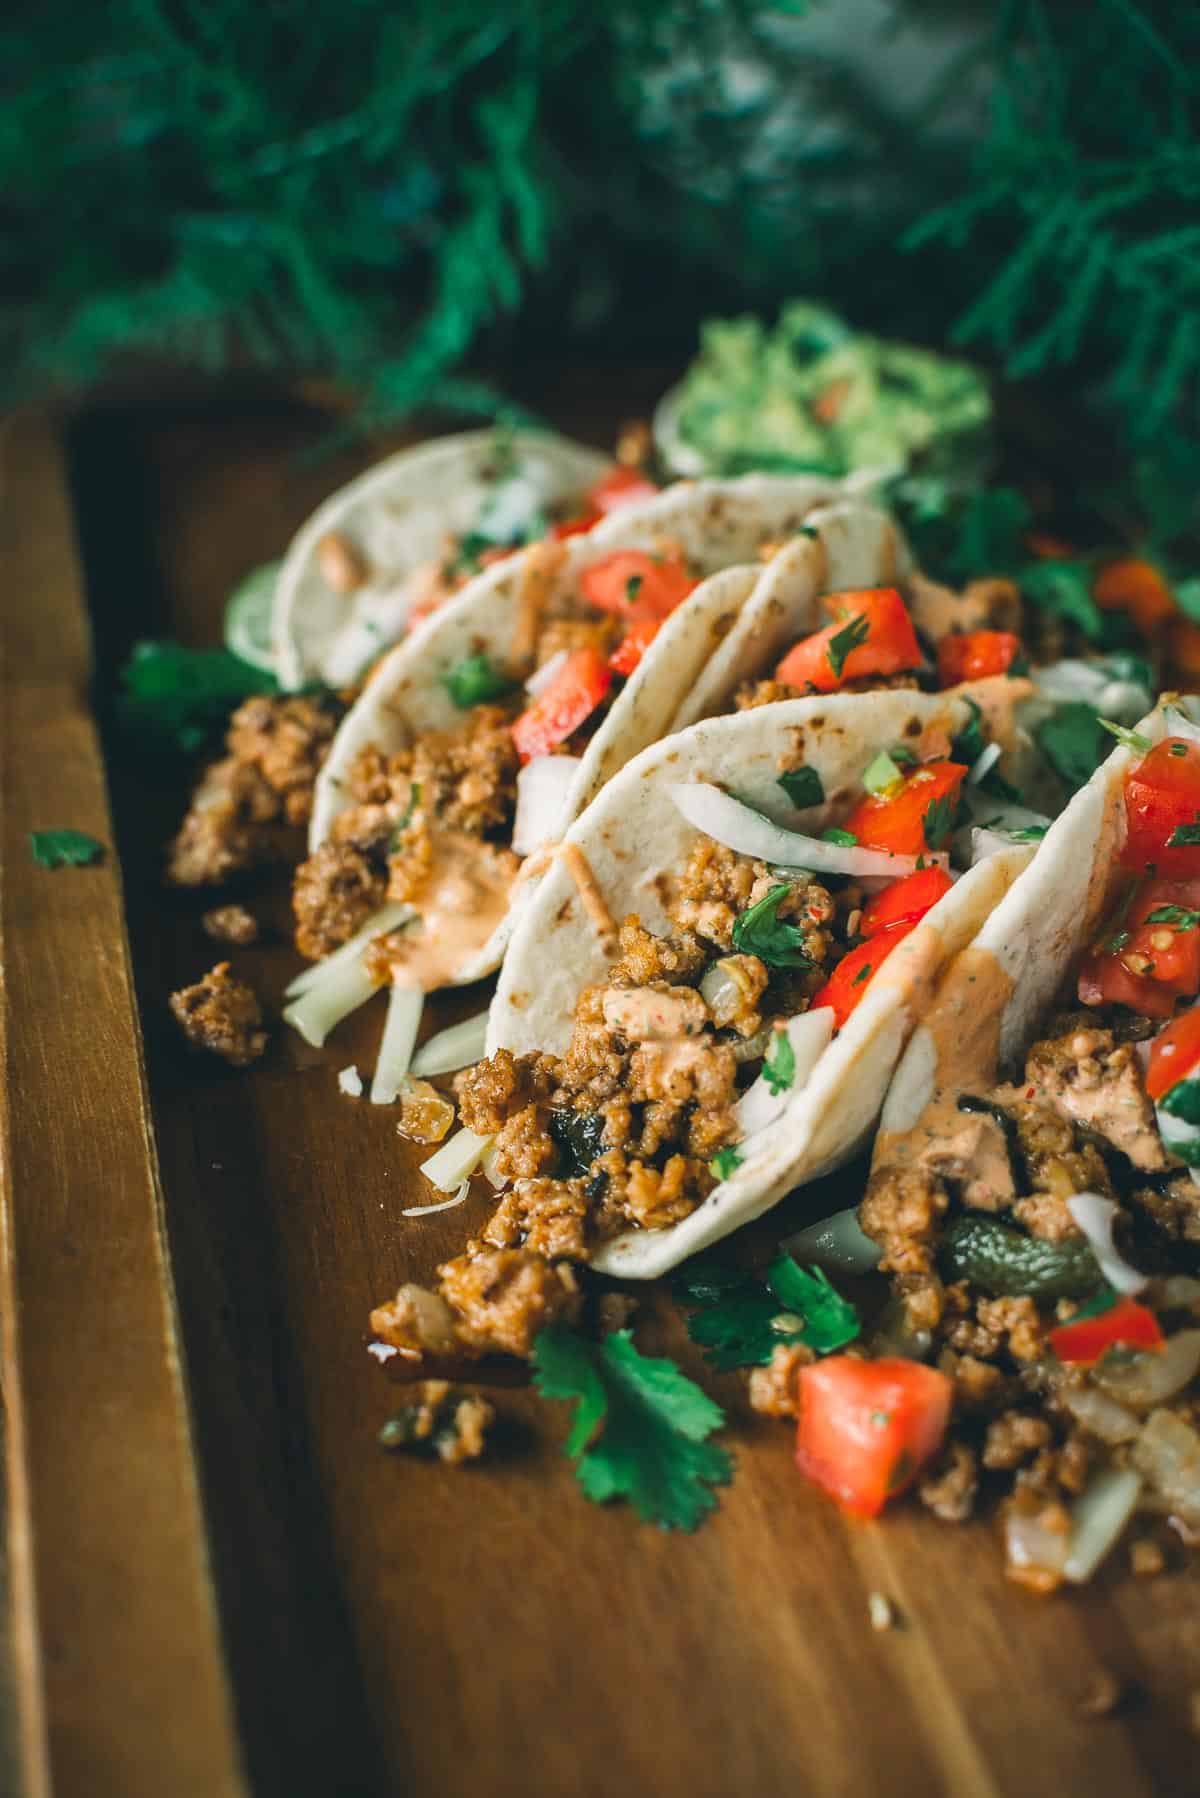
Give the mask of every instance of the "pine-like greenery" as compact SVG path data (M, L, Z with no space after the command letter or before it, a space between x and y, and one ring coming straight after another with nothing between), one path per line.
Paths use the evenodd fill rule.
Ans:
M334 374L368 396L370 411L396 414L428 400L472 412L498 403L473 371L550 343L561 352L686 350L700 316L814 292L855 323L940 344L955 334L1020 374L1065 365L1103 386L1128 430L1152 436L1168 418L1190 431L1200 359L1200 152L1195 139L1200 10L1160 0L1009 0L1005 6L893 5L894 26L946 16L965 34L961 59L900 106L889 95L887 38L852 63L817 47L820 6L732 0L406 0L110 0L101 8L45 0L7 35L0 136L0 342L10 390L92 380L128 351Z

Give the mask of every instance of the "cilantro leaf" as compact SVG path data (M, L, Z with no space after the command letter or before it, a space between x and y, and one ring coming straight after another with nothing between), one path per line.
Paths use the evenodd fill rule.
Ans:
M931 801L924 814L923 827L926 846L931 851L939 850L952 828L955 814L955 803L952 795L947 793Z
M804 809L824 802L825 793L819 772L815 768L803 766L780 774L776 782L796 809Z
M851 652L867 640L870 629L869 619L863 614L856 614L849 619L845 626L831 637L826 648L826 657L835 678L841 678L846 660Z
M88 834L70 828L31 832L30 839L32 856L35 863L43 868L55 869L67 866L88 866L99 860L104 852L102 844Z
M1144 922L1148 924L1159 924L1170 925L1180 932L1193 929L1200 925L1200 911L1173 904L1168 904L1156 908L1145 916Z
M846 847L855 846L858 840L855 834L839 827L831 827L822 832L822 840L834 845Z
M1034 739L1054 770L1073 791L1084 784L1106 756L1107 745L1099 716L1093 707L1080 700L1060 705L1034 729Z
M804 1321L803 1340L818 1354L830 1354L860 1336L861 1324L855 1307L841 1296L822 1270L807 1271L785 1254L771 1264L767 1271L767 1281L777 1298Z
M715 1261L694 1260L686 1263L672 1277L671 1287L674 1297L684 1303L695 1305L711 1305L735 1292L742 1291L754 1280L754 1275L741 1268L731 1267Z
M850 982L851 986L854 987L865 982L871 975L873 971L873 966L869 961L860 968Z
M1178 825L1172 833L1168 840L1168 846L1172 847L1193 846L1200 845L1200 814L1197 814L1195 822Z
M964 702L969 708L971 714L967 724L952 740L950 759L965 764L969 767L973 766L988 745L981 725L982 709L976 701L964 695Z
M591 1344L563 1325L552 1325L540 1331L533 1348L534 1382L543 1397L578 1401L565 1452L576 1461L576 1475L587 1498L600 1503L619 1497L629 1498L641 1519L665 1529L694 1530L717 1504L713 1488L730 1483L733 1462L727 1451L706 1439L725 1423L723 1411L669 1360L642 1357L627 1330L612 1333L599 1344Z
M144 641L137 643L119 675L123 690L116 704L116 719L123 732L148 749L191 752L201 748L214 732L227 724L230 712L246 697L279 692L275 677L222 649L190 649L169 641Z
M1185 1077L1172 1086L1158 1102L1161 1112L1193 1125L1200 1124L1200 1079Z
M1105 1282L1090 1300L1080 1306L1067 1321L1071 1323L1079 1322L1105 1313L1113 1308L1118 1301L1118 1295L1112 1287Z
M485 654L480 653L467 657L455 664L440 677L453 703L461 709L466 709L498 697L512 689L514 683L504 674L495 668Z
M804 934L798 927L777 917L778 908L793 889L789 883L780 883L736 919L733 927L732 940L734 951L755 955L769 967L784 968L802 968L811 966L811 959L806 950Z
M1035 606L1051 615L1073 622L1092 641L1102 642L1107 634L1105 617L1092 595L1092 570L1087 563L1062 560L1045 560L1022 570L1019 579L1023 595Z
M625 585L626 600L631 606L635 602L644 583L645 577L642 573L635 573L627 578Z
M795 1052L786 1028L775 1031L762 1068L763 1076L771 1093L778 1094L791 1088L795 1075Z
M742 1163L742 1154L738 1145L730 1145L717 1151L708 1164L711 1173L720 1181L728 1179Z
M699 1307L686 1319L690 1337L704 1349L707 1361L718 1371L744 1366L767 1364L779 1343L802 1341L820 1355L833 1352L859 1336L861 1327L855 1307L842 1298L823 1273L805 1271L788 1255L781 1255L760 1275L707 1264L692 1277L678 1276L674 1286L676 1296Z
M1113 721L1098 717L1098 722L1101 728L1116 738L1121 745L1143 755L1149 752L1152 746L1150 739L1136 731L1128 729Z

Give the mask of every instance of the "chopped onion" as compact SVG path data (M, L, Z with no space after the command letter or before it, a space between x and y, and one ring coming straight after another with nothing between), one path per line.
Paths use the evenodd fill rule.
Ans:
M978 790L972 790L966 796L972 824L984 829L1008 833L1017 833L1048 828L1051 821L1046 815L1013 801L998 800Z
M970 832L970 865L974 867L991 856L1002 851L1008 851L1015 846L1012 837L994 830L973 827Z
M293 1027L314 1047L321 1047L330 1031L344 1018L369 1000L377 989L376 983L369 977L360 960L340 963L335 956L321 966L323 978L310 984L282 1013L284 1021Z
M794 1234L781 1243L782 1248L799 1259L825 1268L850 1274L866 1273L877 1267L882 1253L881 1247L864 1233L858 1223L857 1207L851 1206Z
M1136 723L1153 705L1153 694L1139 682L1114 675L1110 665L1104 660L1090 661L1068 658L1033 672L1033 679L1040 699L1055 705L1081 700L1091 704L1100 715L1123 724Z
M580 766L580 758L570 756L544 755L529 761L516 776L517 799L511 846L518 856L527 857L542 846L559 841L565 826L565 804L568 792Z
M1160 1303L1163 1309L1193 1309L1200 1300L1200 1281L1188 1275L1171 1275L1164 1279L1159 1290Z
M1022 1512L1010 1506L1006 1512L1004 1528L1007 1565L1021 1573L1044 1572L1056 1581L1064 1577L1070 1542L1069 1533L1050 1529L1043 1523L1039 1512Z
M716 1026L722 1028L728 1026L739 1013L754 1003L755 995L741 961L736 956L718 960L707 969L699 984L699 991Z
M463 1180L468 1180L478 1167L483 1154L493 1140L491 1136L481 1136L464 1127L459 1130L432 1156L421 1165L421 1171L433 1186L447 1192L455 1191Z
M1088 1241L1105 1278L1115 1291L1131 1294L1142 1290L1148 1282L1148 1276L1133 1268L1118 1252L1113 1241L1113 1224L1118 1208L1114 1202L1091 1191L1074 1195L1067 1200L1067 1205L1073 1219Z
M422 1206L403 1208L400 1214L405 1217L419 1217L447 1210L463 1203L468 1195L470 1187L469 1179L464 1179L449 1199L435 1203Z
M1074 1583L1084 1583L1089 1579L1116 1544L1137 1505L1142 1483L1140 1475L1130 1469L1106 1469L1094 1476L1071 1509L1072 1525L1063 1570L1066 1578Z
M1181 707L1171 706L1166 709L1164 721L1167 727L1167 734L1200 744L1200 728Z
M1000 744L993 742L985 747L970 768L967 775L967 784L978 785L1003 754Z
M527 694L535 699L550 685L566 662L569 652L564 648L553 655L529 677L525 684Z
M1141 1425L1135 1414L1116 1400L1092 1385L1077 1387L1065 1387L1059 1394L1061 1402L1084 1428L1107 1444L1113 1445L1132 1440L1138 1435Z
M361 1097L363 1092L363 1082L356 1065L352 1064L338 1071L338 1085L341 1092L346 1095L355 1098Z
M483 1011L437 1033L421 1046L412 1059L410 1071L414 1076L425 1077L455 1072L476 1062L484 1057L488 1013Z
M668 790L679 813L695 828L733 851L788 868L802 868L811 872L843 874L859 877L880 875L898 878L915 870L918 858L852 846L842 846L789 830L709 782L672 783ZM923 856L923 865L947 865L946 854Z
M867 792L877 796L886 793L893 787L899 785L903 778L902 771L887 750L880 750L867 766L862 775L862 785Z
M1110 1395L1120 1403L1138 1411L1147 1411L1173 1397L1190 1383L1200 1369L1200 1329L1187 1329L1171 1335L1162 1348L1137 1355L1127 1360L1104 1359L1094 1371L1094 1379Z
M734 1108L744 1140L750 1138L773 1124L786 1109L793 1096L804 1087L833 1036L834 1014L830 1007L822 1007L817 1010L802 1013L788 1020L785 1028L793 1053L795 1066L791 1084L782 1091L773 1092L765 1070L738 1100Z
M412 906L392 901L379 909L355 935L333 953L302 971L285 989L287 998L295 998L322 980L334 969L356 961L374 938L397 928L414 916Z
M424 996L420 989L393 984L390 990L387 1015L370 1096L372 1104L391 1104L396 1098L409 1069L424 1004Z
M1148 1418L1132 1451L1134 1465L1163 1503L1164 1507L1190 1531L1200 1530L1200 1434L1182 1418L1167 1410L1159 1409Z
M507 1185L509 1177L500 1173L496 1165L497 1151L495 1137L487 1138L487 1146L482 1153L480 1161L480 1170L497 1191Z

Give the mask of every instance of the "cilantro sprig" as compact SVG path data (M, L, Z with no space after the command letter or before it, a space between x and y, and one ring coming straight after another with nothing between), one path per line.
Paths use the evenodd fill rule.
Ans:
M820 774L814 767L802 766L778 775L777 784L797 809L804 809L823 803L825 799L825 793Z
M926 846L931 852L939 850L953 827L956 807L954 799L950 794L944 794L930 802L924 814L923 827Z
M1200 910L1195 910L1175 904L1168 904L1156 908L1146 915L1144 923L1170 925L1179 933L1200 927Z
M99 860L104 853L103 844L86 833L72 829L65 828L31 832L30 839L32 858L37 865L47 869L56 869L68 866L88 866Z
M811 967L811 958L806 950L804 933L796 926L777 917L779 907L792 890L790 883L780 883L738 917L733 925L732 938L733 947L737 952L755 955L769 967L790 969Z
M1200 845L1200 814L1197 814L1195 821L1178 825L1168 839L1168 847L1179 847Z
M785 1254L773 1261L762 1276L702 1262L682 1270L672 1286L677 1299L696 1307L687 1318L689 1336L704 1349L707 1361L718 1370L768 1363L778 1344L801 1341L820 1355L832 1353L859 1337L861 1326L856 1309L840 1295L821 1270L807 1271Z
M1143 755L1149 752L1152 746L1151 740L1143 734L1125 727L1114 721L1099 717L1097 721L1101 729L1111 734L1123 746Z
M278 693L276 678L223 649L191 649L169 641L144 641L136 643L119 676L123 690L116 703L116 719L123 733L150 751L167 749L189 753L201 748L217 730L226 727L230 714L241 701L255 695Z
M507 675L495 668L488 657L481 652L464 658L447 670L440 678L456 708L466 709L498 697L512 690L513 682Z
M794 1081L796 1066L794 1049L788 1031L784 1028L775 1031L763 1063L762 1074L771 1093L776 1095L790 1089Z
M1035 740L1054 770L1072 791L1084 785L1104 758L1108 750L1102 722L1093 706L1081 701L1062 703L1034 729Z
M729 1484L734 1466L728 1451L707 1439L724 1424L724 1412L670 1360L646 1358L635 1348L630 1331L613 1332L598 1344L589 1342L564 1325L552 1325L539 1332L532 1354L534 1383L544 1398L576 1401L576 1410L564 1452L576 1462L576 1476L585 1495L597 1504L624 1497L631 1501L639 1517L666 1530L694 1531L717 1503L714 1488Z
M851 652L867 640L870 630L870 620L863 614L856 614L850 618L846 624L830 638L826 650L826 657L835 678L840 679L847 659Z

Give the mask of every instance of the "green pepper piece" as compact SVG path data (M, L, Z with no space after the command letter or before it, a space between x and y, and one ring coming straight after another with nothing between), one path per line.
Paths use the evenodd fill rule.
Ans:
M1078 1241L1054 1243L1031 1237L984 1214L963 1214L952 1223L941 1241L940 1264L947 1280L968 1280L992 1296L1029 1296L1036 1299L1083 1298L1095 1292L1103 1277L1089 1245Z

